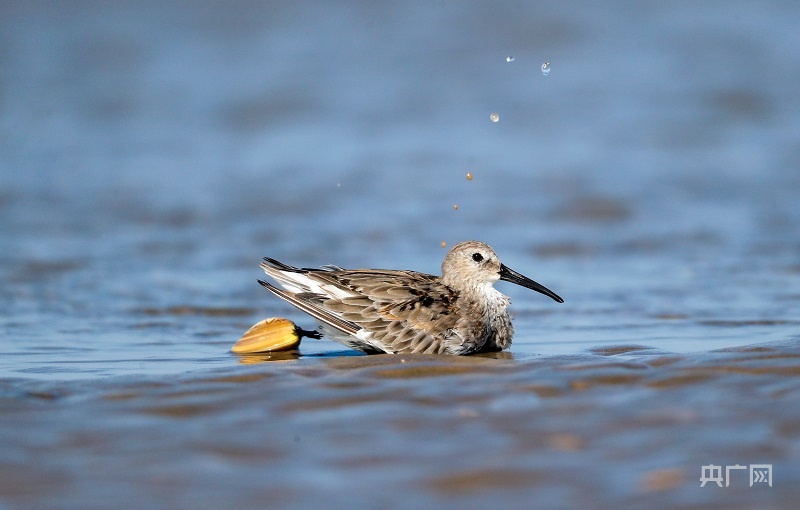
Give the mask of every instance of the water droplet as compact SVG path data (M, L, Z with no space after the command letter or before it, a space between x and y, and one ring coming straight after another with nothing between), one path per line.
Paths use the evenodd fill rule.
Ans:
M510 63L515 61L515 57L511 56L507 56L506 58L506 62Z
M544 76L548 76L551 70L551 64L548 62L544 62L541 67L542 72Z
M490 120L495 123L497 123L500 119L500 117L498 113L491 113L490 116Z
M459 208L458 204L454 204L453 207L453 209L457 211Z
M467 180L473 180L473 174L470 172L469 171L466 175Z
M446 242L444 241L441 242L441 247L444 248L447 246Z

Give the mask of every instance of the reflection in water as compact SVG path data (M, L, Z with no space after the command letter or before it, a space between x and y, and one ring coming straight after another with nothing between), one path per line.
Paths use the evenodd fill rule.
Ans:
M59 494L60 505L79 507L81 501L114 498L124 488L140 491L145 503L154 503L168 494L182 502L199 499L248 507L263 503L266 494L297 506L321 507L354 492L370 504L411 498L424 507L458 506L474 503L562 500L566 493L574 507L611 508L638 506L645 495L655 494L667 509L685 501L713 502L719 507L758 507L768 493L751 489L746 481L715 492L699 488L700 467L709 464L773 464L776 483L768 495L773 507L792 507L800 477L792 452L800 437L800 347L792 341L679 357L634 351L514 360L480 356L386 355L299 358L292 351L239 357L245 363L292 359L294 363L231 366L212 375L187 375L165 381L135 380L113 381L105 385L78 382L61 388L58 397L42 399L42 384L23 380L5 381L0 388L7 458L26 458L26 463L0 462L0 477L20 487L44 487ZM45 405L58 430L32 409ZM48 437L48 448L41 448L41 437ZM72 476L79 465L82 477Z
M800 310L798 128L800 121L796 2L639 2L634 16L626 3L514 2L411 2L218 3L132 2L78 3L7 2L0 17L2 116L0 142L0 496L2 508L115 508L123 499L143 508L656 508L795 508L800 497ZM490 239L524 272L540 273L572 297L569 307L552 311L510 288L516 333L511 351L464 358L363 356L326 339L303 342L300 352L229 355L230 342L260 318L294 312L267 301L257 283L259 258L268 254L319 266L336 260L346 266L413 267L435 273L440 241ZM749 487L745 476L724 487L699 487L701 465L773 464L774 487ZM552 80L537 78L545 56L559 67ZM504 124L485 122L491 112L502 112Z
M237 361L241 364L247 364L245 365L262 363L270 361L286 361L295 360L300 357L300 352L297 350L290 350L286 351L267 352L243 354L237 355Z

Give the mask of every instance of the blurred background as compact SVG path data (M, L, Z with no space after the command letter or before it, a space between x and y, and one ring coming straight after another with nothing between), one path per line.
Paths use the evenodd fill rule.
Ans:
M503 506L695 508L793 507L798 498L800 254L800 15L796 1L613 2L411 2L24 1L0 3L0 404L0 507L107 508L125 499L149 508L263 507L265 503L319 508L337 502L350 508ZM512 350L493 359L360 357L329 340L307 341L284 361L244 366L228 349L250 325L268 316L285 316L310 329L314 322L260 289L260 259L266 255L299 266L408 268L437 274L446 249L467 238L489 242L504 263L565 297L564 305L500 281L498 288L512 297L516 331ZM774 463L775 487L748 488L745 472L727 488L699 487L700 466Z
M800 17L792 2L671 4L524 2L409 2L382 4L308 2L8 2L0 18L0 279L4 352L17 356L0 370L94 374L97 367L79 366L87 356L113 363L153 356L162 364L116 368L148 371L193 353L206 362L228 364L228 356L216 357L250 324L265 316L298 314L265 294L255 282L260 258L268 255L300 266L391 267L438 273L445 245L476 238L492 244L506 264L554 289L568 300L560 307L522 289L503 287L513 298L519 321L532 320L518 331L519 352L564 352L629 338L625 325L639 325L634 337L670 350L700 350L753 339L786 338L785 321L796 321L800 296L800 205L800 95ZM696 321L742 321L784 326L768 338L749 330L723 334ZM76 352L71 369L57 364ZM42 349L58 349L56 359Z
M536 320L517 330L520 352L563 352L627 339L625 325L639 325L636 338L672 350L703 349L749 340L786 338L786 321L798 317L800 157L800 16L792 2L705 2L701 4L516 2L405 2L401 3L244 2L6 2L0 18L0 274L5 352L19 356L1 370L94 372L92 368L43 366L42 347L120 363L125 356L140 359L157 344L161 362L198 354L209 362L247 326L266 316L296 313L258 288L259 258L269 256L301 266L390 267L437 273L447 246L472 238L492 244L506 264L554 289L568 301L558 307L522 289L503 287L514 299L519 321L534 313ZM740 321L782 327L766 336L752 330L722 333L696 321Z

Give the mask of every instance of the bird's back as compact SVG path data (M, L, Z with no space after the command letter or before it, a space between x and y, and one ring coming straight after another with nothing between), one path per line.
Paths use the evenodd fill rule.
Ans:
M465 322L476 317L463 307L470 305L458 292L443 284L439 277L414 271L361 269L347 270L339 268L318 269L296 268L266 258L261 267L282 285L287 291L268 287L274 293L310 314L320 321L333 338L345 344L368 352L373 351L393 353L439 353L462 354L479 350L486 334L478 334L479 338L471 338L476 326ZM478 329L484 329L485 325L481 324Z

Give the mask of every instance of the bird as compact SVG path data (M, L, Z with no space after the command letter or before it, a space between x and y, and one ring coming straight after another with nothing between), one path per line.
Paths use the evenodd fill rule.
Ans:
M272 293L310 315L320 323L319 331L345 346L369 354L398 354L415 353L461 355L500 351L510 348L514 329L507 309L511 300L492 286L498 280L508 281L543 294L560 303L565 301L551 290L502 264L492 248L481 241L465 241L453 246L444 257L441 277L409 270L356 269L350 270L331 265L317 269L293 267L268 257L264 257L261 267L282 289L259 279L259 283Z

